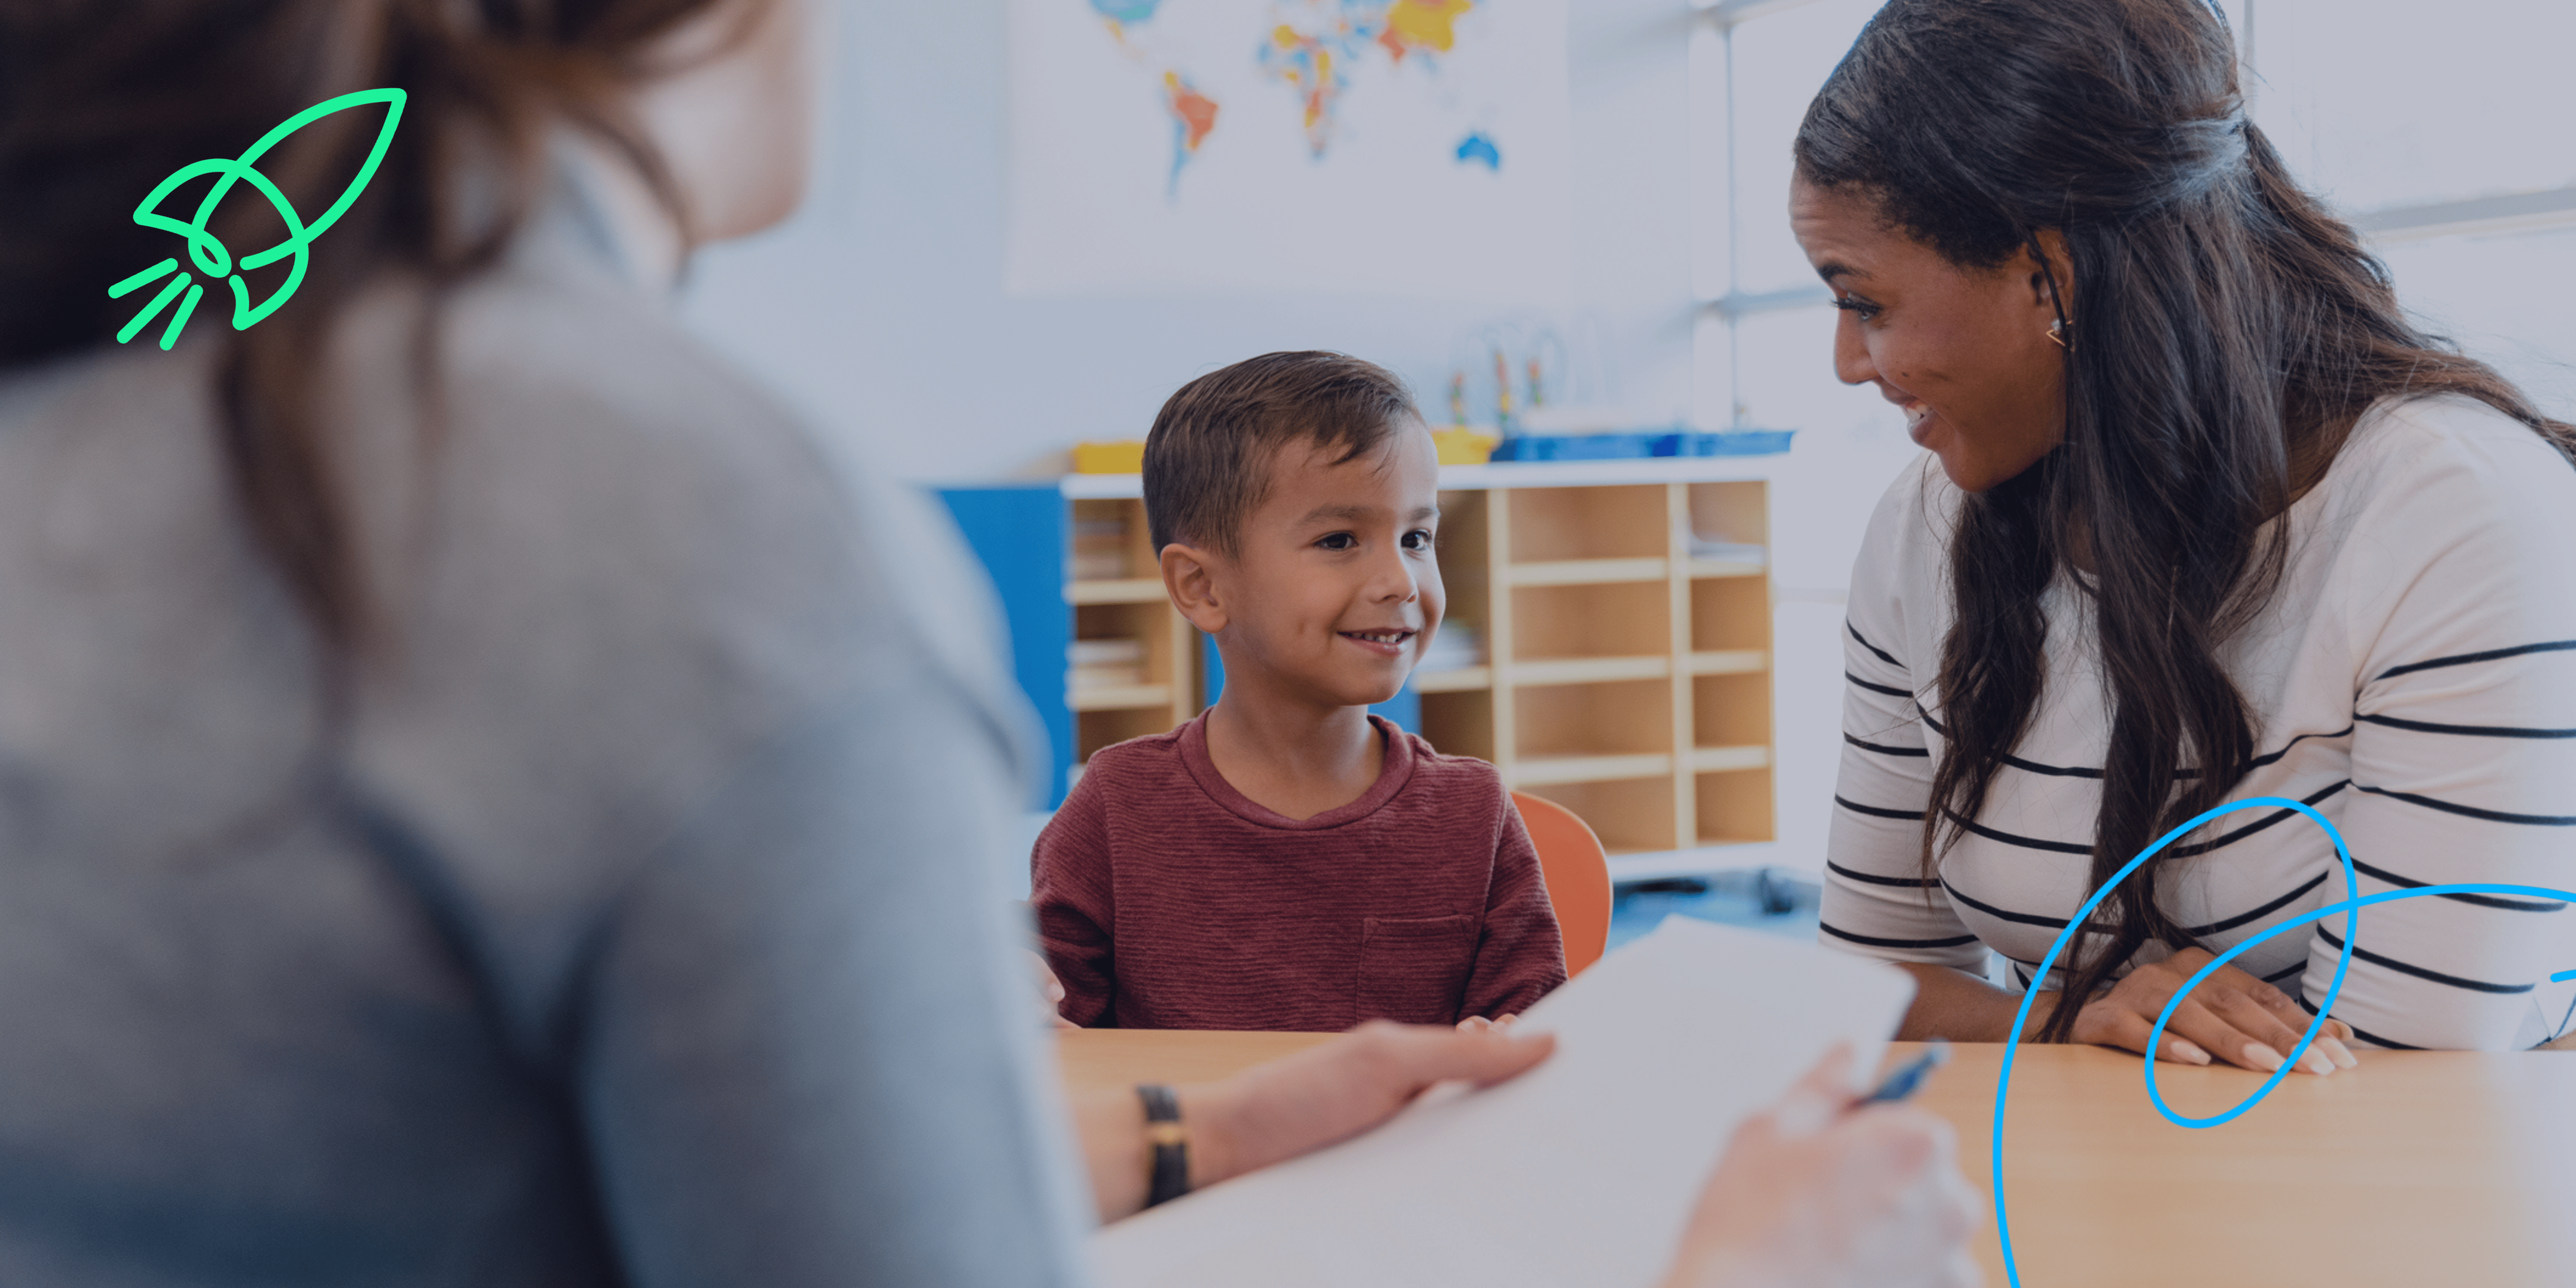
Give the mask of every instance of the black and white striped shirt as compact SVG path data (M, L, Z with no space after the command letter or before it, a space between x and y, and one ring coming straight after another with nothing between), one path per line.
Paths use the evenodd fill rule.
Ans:
M2323 481L2292 508L2290 558L2272 602L2222 656L2252 712L2260 760L2227 799L2274 795L2308 802L2334 821L2349 846L2363 895L2425 884L2496 881L2576 891L2576 469L2530 430L2465 397L2383 404L2362 419ZM1881 500L1855 570L1849 608L1845 736L1822 913L1823 943L1883 958L1985 971L1990 948L2021 987L2090 889L2090 855L2109 709L2082 592L2061 582L2047 593L2047 676L2031 725L1972 827L1927 887L1917 859L1932 770L1940 751L1939 651L1952 613L1944 538L1962 497L1928 456ZM2377 1045L2449 1049L2527 1047L2569 1030L2576 989L2546 976L2576 968L2576 911L2559 902L2452 894L2365 907L2337 1016ZM2287 810L2226 815L2194 839L2207 849L2164 866L2158 884L2169 913L2214 952L2343 895L2340 869L2325 833ZM2324 998L2342 942L2340 914L2252 949L2234 963L2314 1005Z

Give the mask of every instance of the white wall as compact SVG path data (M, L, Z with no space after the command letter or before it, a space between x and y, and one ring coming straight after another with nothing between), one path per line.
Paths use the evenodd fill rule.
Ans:
M687 296L687 316L703 334L788 393L830 430L858 435L899 476L921 482L969 481L1051 471L1074 440L1141 437L1164 397L1193 375L1262 351L1311 347L1341 349L1390 365L1434 408L1444 404L1448 373L1461 344L1486 324L1542 320L1593 340L1619 388L1609 392L1622 405L1688 413L1692 383L1685 0L1581 0L1573 6L1571 68L1576 181L1573 297L1554 310L1507 312L1441 299L1024 299L1002 293L1007 102L1004 0L845 0L817 183L804 210L781 229L703 254Z

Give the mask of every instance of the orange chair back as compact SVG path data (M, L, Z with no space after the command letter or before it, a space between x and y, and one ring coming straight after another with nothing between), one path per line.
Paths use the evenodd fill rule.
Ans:
M1603 956L1611 920L1613 895L1603 844L1587 823L1567 808L1547 799L1515 791L1511 794L1539 857L1544 879L1560 927L1569 977L1579 973Z

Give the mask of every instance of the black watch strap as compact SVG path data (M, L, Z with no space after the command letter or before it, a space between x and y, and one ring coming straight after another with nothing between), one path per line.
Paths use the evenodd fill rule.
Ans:
M1145 1206L1152 1207L1189 1193L1187 1142L1187 1129L1181 1122L1176 1092L1165 1084L1140 1084L1136 1089L1144 1108L1147 1138L1152 1148L1150 1181Z

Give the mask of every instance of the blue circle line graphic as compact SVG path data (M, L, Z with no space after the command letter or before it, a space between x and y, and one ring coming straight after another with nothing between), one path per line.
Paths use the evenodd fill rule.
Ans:
M2114 888L2170 844L2210 820L2241 810L2269 807L2297 812L2324 829L2334 845L2344 874L2346 898L2288 919L2226 950L2197 971L2166 1004L2151 1033L2148 1050L2155 1051L2175 1010L2211 975L2238 956L2275 937L2343 912L2347 920L2334 977L2306 1032L2282 1065L2242 1102L2224 1113L2196 1119L2175 1113L2161 1097L2153 1055L2143 1059L2143 1078L2151 1101L2162 1116L2180 1126L2197 1129L2219 1126L2236 1118L2264 1099L2294 1069L2317 1035L2338 999L2358 936L2358 911L2364 906L2446 894L2512 895L2576 902L2576 892L2545 887L2495 883L2455 883L2403 889L2360 897L2348 847L2332 823L2308 804L2278 797L2259 797L2222 804L2177 826L2122 867L2081 906L2038 965L2037 979L2041 981L2093 911ZM1990 1159L1997 1230L2010 1288L2021 1286L2011 1238L2002 1165L2002 1137L2011 1072L2029 1014L2040 990L2027 990L2009 1036L1996 1088ZM2576 981L2576 969L2549 975L2551 982Z

